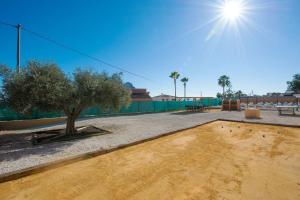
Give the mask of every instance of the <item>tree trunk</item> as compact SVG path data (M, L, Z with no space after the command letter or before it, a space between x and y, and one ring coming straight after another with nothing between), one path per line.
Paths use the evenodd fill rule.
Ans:
M225 98L225 86L223 86L223 101Z
M67 119L66 131L64 132L67 134L75 134L76 132L75 125L75 121L76 117L75 119L74 115L70 115L72 116L68 116Z
M186 100L186 84L184 84L184 100Z
M174 79L175 92L175 102L176 100L176 79Z

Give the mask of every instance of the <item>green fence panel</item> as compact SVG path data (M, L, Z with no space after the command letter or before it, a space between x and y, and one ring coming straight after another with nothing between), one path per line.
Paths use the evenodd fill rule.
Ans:
M102 109L98 106L91 107L83 110L79 117L94 117L113 114L123 114L140 113L163 112L171 111L184 110L186 105L195 105L212 106L216 106L221 105L221 99L215 98L202 98L201 100L195 101L159 101L137 102L133 102L127 107L122 107L119 111L105 110ZM0 120L3 121L17 120L30 119L49 118L65 116L63 112L42 112L36 109L29 115L25 115L15 112L7 107L0 107Z
M155 112L163 112L167 111L167 102L153 102L154 104Z
M153 102L149 101L150 102L139 102L139 108L140 110L138 111L144 113L155 112L154 109Z
M133 102L126 108L127 107L122 107L120 111L119 112L120 114L133 113L137 113L139 110L139 105L138 103L140 102Z
M102 112L99 107L93 107L86 109L81 112L80 117L84 117L82 116L89 117L98 116L101 112L102 114Z

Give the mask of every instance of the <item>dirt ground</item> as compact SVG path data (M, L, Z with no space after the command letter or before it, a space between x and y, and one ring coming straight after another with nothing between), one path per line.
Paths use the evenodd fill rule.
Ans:
M165 137L85 160L8 182L0 184L0 199L39 199L162 199L284 199L300 199L300 129L292 128L218 121L200 127L184 131Z

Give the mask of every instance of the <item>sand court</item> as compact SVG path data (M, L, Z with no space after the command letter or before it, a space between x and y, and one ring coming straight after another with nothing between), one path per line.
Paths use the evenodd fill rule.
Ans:
M214 122L157 139L77 162L0 184L0 199L116 199L300 199L300 129L279 126L263 125L222 121Z

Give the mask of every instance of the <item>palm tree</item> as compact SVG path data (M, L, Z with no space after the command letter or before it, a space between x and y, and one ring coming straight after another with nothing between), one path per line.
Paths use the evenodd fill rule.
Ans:
M171 73L169 77L173 79L174 80L175 94L175 102L176 100L176 81L179 77L181 75L177 72L175 71Z
M186 100L186 83L187 83L189 79L186 77L185 77L181 79L181 82L183 82L184 88L184 100Z
M231 85L230 78L228 76L224 75L223 75L219 77L218 81L218 85L220 85L223 89L223 100L225 96L225 87L229 87Z

